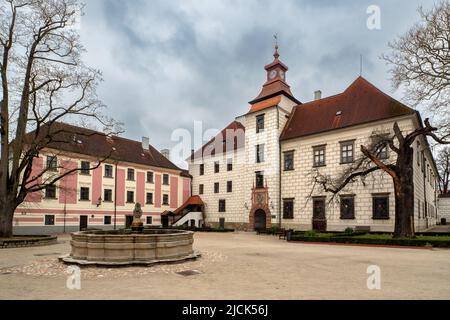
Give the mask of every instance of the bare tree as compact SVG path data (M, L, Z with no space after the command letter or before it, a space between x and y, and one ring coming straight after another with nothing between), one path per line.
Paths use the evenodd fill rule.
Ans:
M49 174L47 169L32 174L34 160L39 157L41 151L57 143L67 143L68 141L58 141L59 137L65 134L64 129L56 125L61 121L82 123L86 124L94 121L101 124L111 133L115 130L114 121L102 115L103 104L96 95L96 89L101 77L100 71L85 66L80 57L84 50L76 29L78 17L82 15L83 7L78 0L0 0L0 69L2 85L1 112L0 207L0 237L12 237L12 224L14 211L24 200L28 194L41 191L49 185L53 185L67 175L72 174L80 169L61 170L55 174ZM109 155L103 155L98 160L98 165Z
M433 127L428 119L422 124L418 112L417 117L420 124L419 128L407 134L402 132L396 122L393 127L393 134L367 146L361 146L362 157L338 177L323 176L317 171L314 176L314 184L322 187L326 192L330 192L335 195L342 191L346 186L356 181L361 180L375 171L381 170L389 175L393 180L395 195L395 237L414 237L414 218L413 142L417 139L423 138L427 144L429 139L440 144L448 144L449 131L450 76L450 2L446 0L436 4L429 12L419 8L421 21L413 26L407 33L394 42L389 43L391 53L381 56L391 67L393 86L397 89L401 87L405 89L405 100L415 107L422 107L427 114L432 114L438 125ZM388 146L395 155L395 160L387 161L379 156L380 146Z
M393 130L393 134L375 135L372 139L372 143L366 146L360 145L361 157L338 176L334 177L321 174L318 170L313 173L313 188L320 187L324 191L333 194L333 198L345 189L350 184L360 181L364 184L364 179L374 172L380 170L388 174L392 179L394 187L395 205L395 220L394 237L414 237L414 194L413 143L420 137L429 137L439 143L450 143L439 138L435 133L439 129L431 126L428 119L425 119L425 125L407 134L403 133L400 129L397 122L394 123ZM394 153L394 157L385 157L387 147ZM419 116L417 113L418 121L421 121Z
M432 9L427 11L419 6L420 21L413 26L407 33L389 44L391 52L381 57L391 66L392 82L395 89L403 87L405 92L405 101L411 105L433 113L433 121L448 133L450 113L448 106L450 105L450 1L445 0L436 4Z
M440 175L439 180L439 189L441 194L448 194L450 191L450 149L449 147L445 147L440 150L437 155L436 164Z

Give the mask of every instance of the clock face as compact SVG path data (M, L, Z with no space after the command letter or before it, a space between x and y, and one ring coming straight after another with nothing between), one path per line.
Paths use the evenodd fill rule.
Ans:
M285 79L285 75L283 71L280 71L279 73L280 77L284 80Z
M272 70L269 75L270 80L271 79L274 79L276 77L277 73L277 71L276 70Z

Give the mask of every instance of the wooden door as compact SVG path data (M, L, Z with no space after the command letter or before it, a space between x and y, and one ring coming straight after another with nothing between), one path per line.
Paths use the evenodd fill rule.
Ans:
M80 217L80 222L79 227L80 231L85 231L88 227L88 216L83 215L81 216Z
M319 198L321 199L314 199L313 202L313 219L312 223L313 227L313 230L320 231L326 231L327 227L326 214L326 210L325 199Z

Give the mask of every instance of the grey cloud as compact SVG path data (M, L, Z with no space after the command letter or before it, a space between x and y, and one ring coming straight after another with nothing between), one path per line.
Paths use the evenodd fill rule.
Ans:
M256 97L265 79L264 65L271 62L273 51L273 33L279 33L281 58L290 68L287 78L296 97L302 101L310 101L314 90L321 88L327 96L345 89L359 74L359 55L364 54L364 76L383 90L390 91L386 65L378 56L387 49L386 43L402 33L418 19L416 11L419 1L378 1L382 15L382 30L370 31L364 26L367 18L366 9L373 1L293 1L192 1L96 0L87 2L86 14L82 21L82 39L88 50L86 57L87 63L104 71L104 80L98 94L108 106L111 115L125 123L126 137L138 139L143 135L149 135L153 145L158 149L174 146L169 137L175 128L192 129L194 120L204 120L204 128L222 128L235 118L248 110L247 102ZM402 94L389 92L400 98Z

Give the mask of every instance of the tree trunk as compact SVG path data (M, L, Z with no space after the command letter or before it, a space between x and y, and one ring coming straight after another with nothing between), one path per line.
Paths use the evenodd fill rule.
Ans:
M395 223L394 238L411 238L415 236L414 225L414 185L413 162L413 150L408 146L406 150L399 155L397 161L397 171L398 179L394 179L395 199Z
M5 205L1 207L0 218L0 238L8 238L13 236L13 219L14 215L15 207L10 204L11 203L6 203Z

